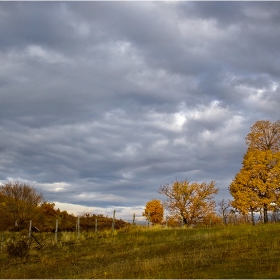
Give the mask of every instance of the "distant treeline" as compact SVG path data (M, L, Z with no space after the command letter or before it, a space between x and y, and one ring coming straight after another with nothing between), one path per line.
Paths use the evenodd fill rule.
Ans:
M75 231L77 223L77 216L70 214L66 211L61 211L60 209L56 209L54 203L50 203L45 201L42 194L41 194L33 187L26 183L14 182L8 182L0 187L0 216L1 220L0 225L0 231L19 231L24 229L28 229L29 222L31 219L34 230L38 230L44 232L48 232L55 231L56 221L58 218L58 231ZM94 231L96 228L96 221L97 223L97 230L103 230L112 228L113 217L106 217L101 214L97 215L88 213L84 213L80 218L79 226L81 231ZM115 219L114 226L115 229L119 229L130 224L120 219Z
M54 203L43 203L40 207L42 211L40 218L37 223L40 230L47 232L55 230L55 220L58 219L58 231L75 231L77 223L77 216L70 214L66 211L60 211L60 209L55 209ZM105 216L101 214L95 215L97 214L84 213L80 218L80 222L79 226L81 231L94 231L96 226L98 231L101 230L112 229L113 218L111 217ZM124 227L130 224L120 219L115 219L114 228L119 229Z

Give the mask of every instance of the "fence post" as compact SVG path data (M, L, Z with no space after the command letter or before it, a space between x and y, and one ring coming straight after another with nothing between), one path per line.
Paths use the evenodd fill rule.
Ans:
M150 210L148 213L148 229L150 226Z
M58 238L57 240L58 230L58 219L56 219L56 223L55 234L55 241L57 244Z
M132 224L134 227L135 223L135 212L133 215L133 220Z
M29 227L29 236L28 234L29 240L31 240L32 226L32 220L30 220Z
M76 227L77 233L77 237L79 240L80 236L80 216L78 216L77 219L77 223Z
M42 245L41 244L33 234L31 234L31 238L32 236L33 238L37 243L40 247L41 249Z
M112 233L114 233L115 223L115 212L116 212L114 209L113 216L112 229Z
M97 233L97 216L95 219L95 233Z

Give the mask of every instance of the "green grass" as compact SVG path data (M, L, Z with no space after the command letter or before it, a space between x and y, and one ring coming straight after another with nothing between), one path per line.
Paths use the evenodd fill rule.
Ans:
M101 232L97 234L91 233L81 233L81 237L78 242L74 233L59 233L59 243L54 244L54 234L36 234L37 238L45 245L42 249L36 250L34 246L26 263L20 263L19 260L10 259L3 249L0 253L0 278L8 278L12 279L19 278L65 278L69 279L74 278L115 278L162 278L216 278L280 278L280 224L256 225L258 226L244 225L203 229L165 229L157 228L147 229L139 227L123 230L115 231L113 237L110 231Z

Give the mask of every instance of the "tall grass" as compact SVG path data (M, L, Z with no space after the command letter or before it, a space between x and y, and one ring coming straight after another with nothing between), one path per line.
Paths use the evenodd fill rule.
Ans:
M133 226L113 232L107 231L96 233L81 233L78 240L75 233L59 233L58 243L54 243L54 234L37 234L37 238L45 246L39 250L32 249L27 263L21 264L9 259L3 250L0 254L0 278L69 278L97 278L101 279L110 278L121 278L125 279L134 278L230 278L280 278L280 224L267 224L254 226L244 225L203 229L191 229L187 228L169 229L158 227L148 227Z

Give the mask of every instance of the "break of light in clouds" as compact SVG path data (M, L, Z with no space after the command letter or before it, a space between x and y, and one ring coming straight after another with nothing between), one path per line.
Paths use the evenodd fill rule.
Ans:
M147 200L155 198L166 199L156 192L161 185L184 179L201 182L216 181L219 189L216 201L229 198L228 185L241 166L242 157L247 148L244 139L253 124L258 120L268 119L274 122L279 119L280 47L280 2L0 2L0 181L17 180L29 182L42 192L47 200L53 202L61 209L76 213L86 211L110 216L115 209L117 218L131 219L133 212L140 217Z

